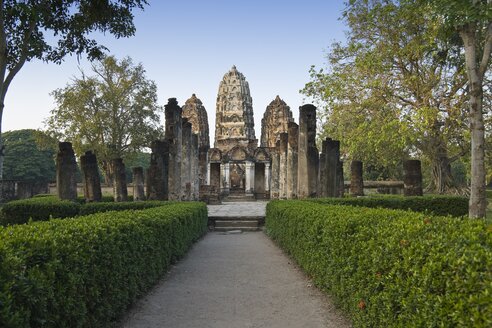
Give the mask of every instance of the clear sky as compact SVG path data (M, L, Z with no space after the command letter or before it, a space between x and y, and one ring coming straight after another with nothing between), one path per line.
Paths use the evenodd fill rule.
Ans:
M211 142L213 142L215 129L215 103L219 84L224 74L234 65L244 74L249 84L254 107L256 138L260 139L261 119L268 104L278 95L290 106L297 123L298 109L305 101L299 91L309 80L309 69L311 65L321 66L326 62L325 53L332 41L343 40L345 27L339 19L344 5L342 0L306 0L302 1L284 0L182 0L178 1L150 0L150 5L143 11L135 12L136 36L117 40L109 36L101 36L102 43L110 49L110 53L118 58L129 56L137 63L142 63L147 73L147 77L155 81L158 87L159 104L164 105L169 97L175 97L181 106L194 93L201 99L208 112ZM50 92L67 84L73 76L79 76L78 67L87 68L89 64L84 57L78 63L76 58L68 57L61 65L51 64L35 61L27 63L15 78L7 94L2 131L30 128L43 128L43 123L55 105Z

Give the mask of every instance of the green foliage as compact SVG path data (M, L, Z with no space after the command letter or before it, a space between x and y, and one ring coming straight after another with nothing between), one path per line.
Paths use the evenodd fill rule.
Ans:
M74 78L65 88L56 90L52 93L57 105L47 122L49 133L61 140L71 140L75 151L79 156L88 150L94 151L107 179L112 171L110 167L111 158L130 158L137 161L144 161L137 153L149 146L151 142L162 135L159 114L162 110L157 101L157 87L155 82L147 79L142 64L135 65L129 56L119 61L115 57L109 56L92 65L93 76L86 76L83 71L80 77Z
M5 147L5 152L3 176L6 179L25 181L32 181L47 182L54 181L56 172L54 156L55 154L54 150L41 147L37 144L37 135L43 133L39 131L26 129L22 130L9 131L2 134Z
M78 214L82 216L85 215L110 211L136 210L138 210L157 207L167 205L173 204L173 202L163 201L148 201L136 202L131 201L127 202L99 202L87 203L81 206L80 210Z
M166 272L170 265L184 255L192 243L207 231L207 209L203 203L176 203L168 206L136 211L108 212L73 219L57 220L0 228L0 327L108 327L126 310L128 306L155 284Z
M3 205L1 209L0 224L5 225L21 224L30 221L28 220L39 221L43 221L51 218L62 218L75 216L79 213L81 204L65 200L60 200L55 197L37 197L34 198L9 202Z
M80 198L77 202L64 201L60 200L55 196L49 195L43 195L43 197L37 197L29 199L13 201L5 204L1 210L0 221L0 225L10 225L27 223L29 220L36 221L45 221L54 218L66 218L97 213L110 211L137 210L162 206L172 204L172 202L158 201L130 202L114 202L108 199L104 202L96 203L85 203L84 199Z
M466 80L462 54L459 50L459 38L454 35L455 39L441 34L441 21L432 16L431 6L422 1L353 0L348 2L342 17L349 29L346 42L333 44L327 56L328 66L324 69L312 67L310 71L311 80L301 92L315 100L321 107L323 126L322 137L328 136L340 140L342 152L352 159L361 160L367 165L385 168L392 173L399 172L403 158L416 155L429 161L434 172L433 185L440 192L451 184L449 175L441 170L441 166L446 168L448 160L460 157L469 146L466 121L463 110L466 99Z
M492 327L492 229L485 221L461 218L438 217L406 211L346 206L328 206L302 201L272 201L267 206L266 225L268 233L281 247L285 249L312 278L319 287L334 296L338 303L351 317L355 327Z
M432 215L461 217L468 214L468 200L466 197L454 196L428 195L422 196L405 197L399 196L379 196L371 197L349 198L335 198L313 199L307 200L319 204L334 205L346 205L362 207L395 209L408 210L432 214Z

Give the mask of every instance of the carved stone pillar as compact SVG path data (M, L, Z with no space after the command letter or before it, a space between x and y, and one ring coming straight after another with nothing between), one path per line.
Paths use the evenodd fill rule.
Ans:
M288 143L288 133L280 133L280 142L279 165L279 199L286 199L288 190L287 185L287 175L288 167L287 163Z
M81 169L83 173L84 185L84 195L86 202L96 202L101 201L102 196L100 180L96 155L91 152L93 151L88 151L80 157L80 161Z
M220 179L221 187L221 192L224 194L229 194L230 188L230 163L226 162L228 163L221 163L221 175Z
M113 182L114 202L123 202L128 200L128 192L127 188L126 175L125 166L122 158L119 158L111 160L111 164L113 169Z
M74 153L71 142L59 142L59 152L57 153L56 164L56 171L57 193L58 197L63 200L77 200L77 189L76 176L77 166Z
M351 175L350 190L350 194L353 196L362 196L364 195L363 188L363 163L360 161L353 160L351 163Z
M133 197L134 201L141 201L145 200L144 179L143 168L141 167L134 167L132 168L133 180Z
M280 142L281 141L277 140L275 148L271 148L270 152L271 154L272 161L271 174L271 178L270 195L272 199L278 199L279 197L279 174L280 160L279 156L280 148Z
M192 160L193 162L192 153L192 124L185 119L183 119L182 126L182 142L181 165L181 195L179 199L188 201L191 200L192 188L191 178L192 168Z
M207 167L206 165L207 170L206 183L206 185L211 185L211 167L212 163L208 163L208 160L207 163Z
M293 122L288 122L288 138L287 161L287 166L286 189L286 198L291 199L297 198L298 162L298 125Z
M254 191L254 180L255 176L254 171L255 167L253 162L249 161L245 161L245 193L248 194L252 194Z
M271 170L271 164L269 163L265 163L265 193L268 194L270 193L270 188Z
M150 165L147 171L147 198L150 200L168 200L169 194L169 187L168 183L169 179L169 171L170 167L169 162L169 142L165 141L157 140L151 143L152 154L151 155Z
M299 108L299 131L298 154L298 190L297 194L298 198L316 197L318 184L319 156L315 143L316 129L316 106L309 104L308 105L304 105Z
M176 98L169 98L168 102L165 106L165 137L169 144L169 164L168 187L169 200L179 200L181 197L181 180L182 172L181 174L182 150L182 110L177 101Z

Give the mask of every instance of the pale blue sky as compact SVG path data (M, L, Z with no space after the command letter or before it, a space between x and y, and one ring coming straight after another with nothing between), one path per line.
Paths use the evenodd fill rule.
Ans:
M147 71L147 77L155 81L158 87L159 103L164 105L169 97L176 97L181 106L194 92L201 99L208 113L211 141L215 130L215 104L219 83L226 72L234 65L244 74L250 86L255 116L256 137L260 139L260 122L267 105L278 95L290 106L297 122L298 118L298 108L304 101L299 91L309 79L309 69L311 65L321 66L325 61L325 52L333 41L343 40L345 27L339 19L343 6L343 1L311 0L298 1L258 0L231 1L221 0L196 0L162 1L152 0L144 12L136 12L135 22L137 31L133 38L115 40L111 36L101 37L102 43L110 49L110 53L119 58L130 55L136 63L141 62ZM68 58L61 65L49 64L37 61L27 63L14 80L7 95L2 131L26 128L41 128L54 104L50 92L67 84L72 76L78 75L76 58ZM88 61L84 58L79 62L82 67L88 67Z

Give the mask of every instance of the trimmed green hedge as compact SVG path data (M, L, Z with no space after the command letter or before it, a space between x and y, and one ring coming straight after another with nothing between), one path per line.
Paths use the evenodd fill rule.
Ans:
M457 217L468 215L468 198L457 196L449 196L427 195L425 196L414 196L410 197L396 196L383 196L369 197L347 198L335 198L307 199L309 201L321 204L358 206L374 208L383 208L409 210L417 212L427 212L434 215L443 216L451 215Z
M0 221L0 225L9 225L27 223L30 219L33 221L45 221L51 218L64 218L110 211L133 210L137 210L162 206L171 202L157 201L131 202L99 202L80 204L78 202L62 201L55 197L49 197L47 196L14 201L5 204L1 210Z
M183 256L190 246L207 231L207 210L205 204L188 202L138 211L106 212L74 219L56 220L0 228L0 327L107 327L123 313L129 305L156 283L174 261Z
M272 201L267 205L266 226L268 234L297 261L321 289L333 295L340 305L351 317L355 327L492 327L492 227L483 220L432 216L422 213L395 210L335 205L329 206L303 201Z
M167 205L174 203L175 202L163 201L144 201L140 202L101 202L87 203L81 206L80 209L79 215L85 215L104 212L111 211L133 210L137 210L150 208Z
M70 201L62 201L57 198L51 197L39 197L37 198L33 198L8 202L1 207L0 225L27 223L29 219L36 221L48 220L51 217L60 218L76 216L79 213L81 205Z

